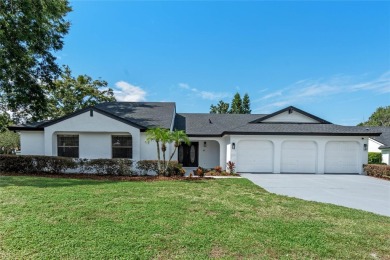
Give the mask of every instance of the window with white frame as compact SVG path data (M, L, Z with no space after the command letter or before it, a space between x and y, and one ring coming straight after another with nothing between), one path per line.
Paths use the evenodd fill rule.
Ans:
M132 136L130 135L113 135L112 138L112 158L124 158L131 159L132 157Z
M57 154L59 156L65 157L78 158L79 156L79 136L77 135L57 135L57 149L58 147Z

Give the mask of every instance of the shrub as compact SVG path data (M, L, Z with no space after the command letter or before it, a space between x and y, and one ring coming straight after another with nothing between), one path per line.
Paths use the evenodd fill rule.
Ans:
M92 160L80 161L79 160L79 164L83 164L83 170L92 173L99 175L117 175L121 176L126 175L132 175L133 173L132 169L133 161L132 161L128 159L90 159Z
M35 172L34 161L32 156L26 156L6 155L0 155L0 172L21 173L30 173Z
M214 171L218 173L221 173L223 169L222 168L221 166L216 166L215 168L214 166Z
M368 155L368 164L378 164L382 163L382 155L381 153L373 152L369 152Z
M375 177L379 177L383 178L390 179L390 165L389 165L370 164L364 166L364 170L367 174L367 175Z
M18 173L22 173L26 174L31 173L51 173L56 174L63 173L67 170L77 168L77 163L70 158L49 156L40 156L18 155L19 156L11 155L0 155L0 172Z
M207 170L199 166L198 168L194 170L194 175L201 177L204 177L206 171Z
M158 165L158 160L142 160L137 162L137 169L144 175L152 173L155 174L159 174ZM171 161L168 166L167 172L166 175L169 176L184 176L185 172L185 170L181 167L183 166L176 161Z
M231 161L228 161L227 164L227 168L229 173L234 174L235 172L235 163Z

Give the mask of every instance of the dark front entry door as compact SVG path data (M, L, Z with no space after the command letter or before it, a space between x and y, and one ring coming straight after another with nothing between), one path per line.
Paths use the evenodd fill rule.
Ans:
M198 167L198 159L199 143L197 142L192 142L190 145L182 144L179 146L178 151L178 160L183 166L184 167Z

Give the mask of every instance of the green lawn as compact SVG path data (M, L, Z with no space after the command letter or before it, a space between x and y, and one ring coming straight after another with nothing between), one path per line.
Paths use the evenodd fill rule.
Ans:
M197 259L214 258L275 259L329 258L336 259L354 258L363 259L390 259L390 218L356 210L330 205L299 200L271 194L244 179L232 179L200 181L120 182L50 178L0 176L0 259L30 258L103 259L113 258L140 259L170 259L174 258Z

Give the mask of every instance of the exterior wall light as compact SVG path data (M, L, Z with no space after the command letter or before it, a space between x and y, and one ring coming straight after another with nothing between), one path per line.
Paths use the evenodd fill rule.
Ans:
M235 143L232 143L232 149L235 149Z
M366 151L367 151L368 146L366 145L368 144L364 144L363 146L363 150Z
M204 141L203 146L206 147L207 147L207 143L208 142Z

